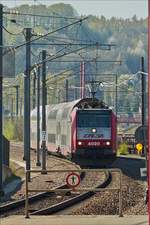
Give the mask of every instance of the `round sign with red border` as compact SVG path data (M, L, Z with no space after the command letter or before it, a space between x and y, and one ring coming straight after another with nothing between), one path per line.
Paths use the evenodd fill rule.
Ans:
M73 188L77 187L80 183L80 176L76 173L73 172L69 174L68 175L66 178L66 182L69 187Z

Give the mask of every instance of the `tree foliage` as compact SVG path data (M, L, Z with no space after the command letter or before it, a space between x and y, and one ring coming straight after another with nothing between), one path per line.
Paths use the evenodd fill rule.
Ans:
M88 20L55 33L49 36L48 40L43 38L39 41L39 45L32 46L32 63L39 62L39 54L43 47L40 42L47 43L50 41L54 43L57 42L64 43L63 42L73 42L73 40L81 40L80 43L92 41L102 43L116 44L116 47L114 47L109 51L100 50L98 53L99 60L122 60L122 66L114 66L104 63L97 64L97 69L95 62L86 64L86 81L91 79L92 74L101 73L113 73L120 74L118 82L122 82L125 78L123 74L129 74L136 73L140 68L140 59L143 55L147 63L147 19L138 19L135 14L131 19L116 18L114 17L108 19L103 16L97 17L90 14ZM33 27L34 33L46 33L50 31L53 31L76 20L68 19L63 17L78 17L79 15L77 11L69 4L60 3L49 6L41 5L32 6L27 5L23 5L16 8L19 12L26 13L26 12L31 13L50 16L49 18L41 17L22 16L16 15L7 15L4 20L4 25L10 32L17 33L21 31L23 27ZM119 93L118 102L118 110L127 112L138 111L139 109L140 96L131 94L132 92L136 92L140 84L139 80L137 79L132 88L127 85L122 85ZM61 63L61 57L60 61L55 63L48 63L48 73L51 74L57 73L66 69L66 68L70 68L75 75L77 82L73 85L79 85L80 67L79 63ZM25 68L25 47L16 49L16 73L18 74L24 72ZM14 45L16 46L25 41L24 35L12 35L6 32L4 34L4 39L5 45ZM68 46L65 48L62 46L53 45L47 47L48 54L55 55L62 51L64 53L71 49L74 50L78 47L72 47ZM81 56L86 59L87 57L96 58L96 49L92 48L87 48L84 53L69 55L69 59L75 57L81 60ZM109 105L114 101L114 94L105 92L105 100L108 101ZM56 95L56 85L52 86L51 93L52 94ZM15 25L9 20L16 19L17 23ZM78 71L69 67L78 66ZM57 102L53 98L52 102Z

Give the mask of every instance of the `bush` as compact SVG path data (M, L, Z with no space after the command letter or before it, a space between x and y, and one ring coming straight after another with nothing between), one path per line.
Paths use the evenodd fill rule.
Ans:
M121 155L127 155L128 153L128 145L125 143L123 143L119 145L118 149L118 153Z
M14 123L10 120L12 119L7 119L9 120L5 120L4 123L4 136L9 140L13 140L14 136L14 132L15 128L14 127Z
M8 140L23 141L23 118L14 118L16 119L11 120L13 119L8 119L4 121L4 135Z

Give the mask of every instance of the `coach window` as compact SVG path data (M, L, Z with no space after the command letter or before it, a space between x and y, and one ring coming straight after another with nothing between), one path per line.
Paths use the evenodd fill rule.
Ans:
M56 119L57 111L58 110L53 110L49 112L48 119Z
M32 121L36 121L37 119L38 118L34 115L32 115L31 118Z
M56 138L55 134L48 134L48 142L53 143L55 143L56 142Z
M62 118L67 118L69 111L70 108L64 108L62 115Z
M57 124L57 134L60 134L61 132L61 125L59 121Z

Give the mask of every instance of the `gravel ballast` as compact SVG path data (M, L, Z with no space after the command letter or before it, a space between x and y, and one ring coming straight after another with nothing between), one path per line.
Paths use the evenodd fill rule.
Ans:
M119 213L119 202L118 195L117 191L105 191L107 192L97 193L92 197L85 202L82 206L78 208L73 210L70 214L77 215L114 215ZM123 176L123 214L132 215L147 215L147 207L144 202L144 186L142 182L136 181L124 175Z
M76 208L75 206L69 214L78 215L114 215L119 213L119 204L118 193L115 189L115 191L108 191L97 193L92 197L81 204ZM124 173L122 178L123 184L123 214L132 215L147 215L147 206L145 205L144 198L145 184L143 181L137 180L133 178L134 174L133 174L132 178L128 176L126 170L126 176ZM65 180L66 174L55 173L50 175L41 175L34 177L30 185L31 189L38 188L38 189L56 187L60 185L64 184ZM56 157L48 156L47 161L47 169L77 169L76 165L65 160L57 159ZM10 157L15 160L22 161L23 149L21 145L15 146L11 145ZM16 193L12 195L10 201L21 199L25 197L25 186L23 181L20 189ZM117 186L119 181L119 176L115 172L112 176L112 182L109 187L111 188ZM32 165L33 167L36 162L36 155L34 151L31 151ZM115 167L123 166L123 159L121 159L121 163L119 162ZM85 179L84 187L88 184L88 180ZM100 178L99 176L95 179L99 180ZM94 173L93 177L97 175ZM89 180L90 182L90 177Z

